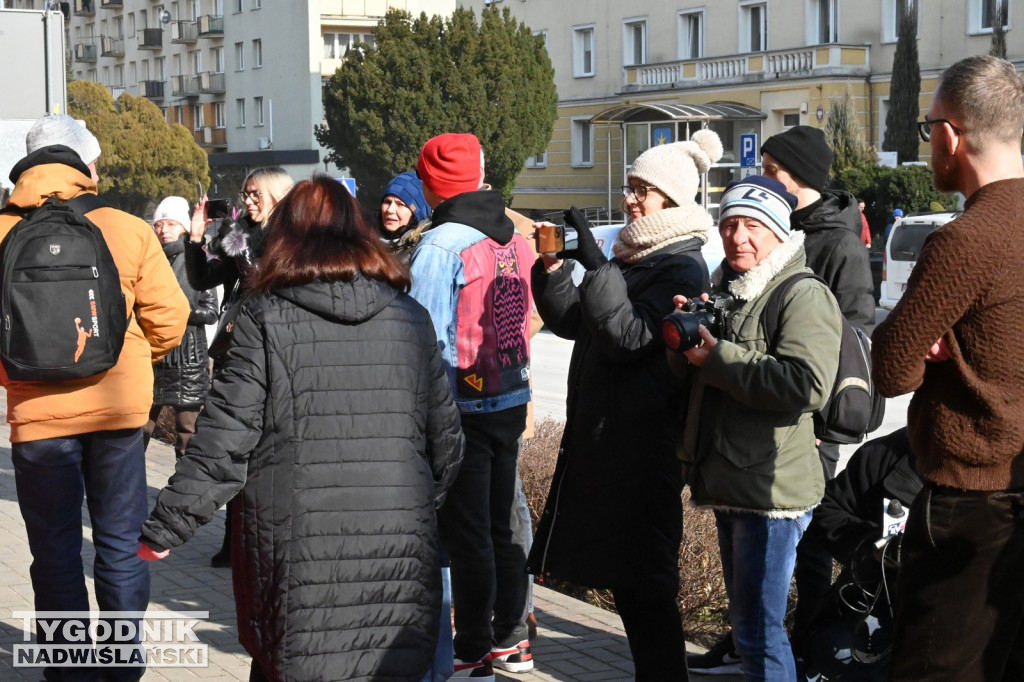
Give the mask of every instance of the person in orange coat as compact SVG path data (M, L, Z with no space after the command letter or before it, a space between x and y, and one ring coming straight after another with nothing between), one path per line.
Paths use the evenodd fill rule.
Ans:
M149 224L112 207L102 206L86 214L102 233L116 265L129 316L123 347L116 365L98 375L60 382L14 381L0 367L0 382L6 389L17 494L33 559L30 571L36 611L90 612L82 558L82 502L87 497L95 555L94 569L96 600L102 612L129 612L136 623L147 609L150 589L149 568L137 555L140 529L148 514L143 432L153 397L153 363L179 344L189 316L189 305ZM52 196L62 201L97 192L96 161L101 151L98 142L84 126L65 114L40 118L25 138L27 155L10 172L15 185L6 212L0 214L0 240L20 221L22 212L39 206ZM75 646L76 623L54 619L39 621L39 644ZM144 665L93 670L112 680L138 680L144 672ZM122 626L123 616L106 619L113 633L134 630ZM58 679L68 668L47 668L46 679ZM135 638L104 640L126 645L139 641Z

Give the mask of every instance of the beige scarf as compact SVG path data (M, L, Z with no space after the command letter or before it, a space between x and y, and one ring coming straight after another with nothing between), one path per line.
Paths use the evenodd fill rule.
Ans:
M702 244L707 242L707 233L713 224L712 217L703 208L696 204L689 204L684 206L670 207L642 217L626 225L619 233L613 247L614 255L629 263L635 263L665 246L692 238L698 238Z

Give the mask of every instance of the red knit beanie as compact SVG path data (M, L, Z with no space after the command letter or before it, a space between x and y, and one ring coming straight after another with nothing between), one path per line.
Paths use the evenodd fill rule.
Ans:
M447 133L432 138L426 142L421 152L417 166L417 171L422 183L440 198L447 199L462 193L476 191L482 183L483 156L481 146L475 135L471 134Z

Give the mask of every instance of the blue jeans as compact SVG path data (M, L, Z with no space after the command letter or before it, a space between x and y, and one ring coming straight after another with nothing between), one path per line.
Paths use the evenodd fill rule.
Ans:
M812 517L810 510L797 518L770 518L756 513L715 511L715 516L726 588L729 599L729 615L735 645L742 660L743 671L746 681L796 682L795 664L784 624L790 584L795 563L797 546Z
M83 530L81 515L83 496L87 501L95 550L94 575L96 598L101 611L145 611L150 600L150 577L148 565L136 556L141 526L148 516L147 490L142 428L92 433L11 444L19 505L24 520L33 561L30 570L36 611L90 611L82 560ZM48 668L44 673L47 680L96 680L100 669ZM131 668L110 668L102 671L109 680L139 680L146 668ZM39 634L39 643L62 643L59 626L52 641Z
M442 543L451 561L452 593L455 606L455 657L464 661L477 661L487 655L493 646L514 646L528 636L525 622L526 556L522 546L515 542L512 526L519 439L525 427L526 405L496 412L461 415L466 441L464 459L459 473L437 515Z
M442 598L441 619L438 644L435 651L435 657L431 669L421 682L443 682L451 677L454 672L454 654L452 624L452 616L451 579L450 568L446 564L442 569ZM446 558L443 563L448 563Z

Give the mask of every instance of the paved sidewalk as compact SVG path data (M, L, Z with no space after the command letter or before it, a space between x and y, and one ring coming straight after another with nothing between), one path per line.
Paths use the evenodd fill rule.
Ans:
M200 529L191 541L173 551L168 559L152 564L153 583L150 611L209 611L210 619L195 629L202 643L209 644L209 666L204 668L150 668L143 680L232 682L248 680L250 659L237 642L234 602L229 569L211 569L208 559L219 549L223 526L223 510L217 520ZM538 638L532 643L537 665L533 672L521 674L498 674L498 679L531 682L543 680L570 681L631 680L633 669L628 647L618 616L539 586L533 595L539 624ZM29 575L30 555L18 506L9 443L9 426L0 423L0 567L4 576L0 585L0 681L41 681L41 669L13 668L12 646L23 640L22 620L12 618L13 611L32 610L32 592ZM154 440L148 451L148 477L151 501L173 471L174 457L172 447ZM87 579L92 594L91 568L93 557L87 514L83 512L85 558ZM6 394L0 389L0 415L6 414ZM725 682L734 679L718 677Z

